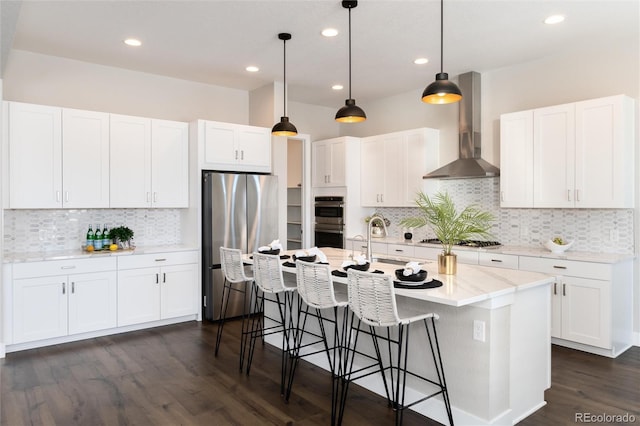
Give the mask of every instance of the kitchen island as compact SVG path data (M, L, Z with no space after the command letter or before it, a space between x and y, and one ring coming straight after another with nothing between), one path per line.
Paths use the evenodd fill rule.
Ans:
M429 276L442 282L443 286L432 289L396 289L397 302L415 311L434 312L441 316L437 324L445 371L455 423L461 425L473 425L514 424L544 405L544 392L550 385L550 286L555 277L541 273L459 264L457 275L438 275L436 262L426 262L422 266ZM423 349L427 347L426 336L416 332L411 341L409 360L410 368L417 373L427 375L431 374L428 357ZM445 408L439 399L431 399L411 408L442 423L447 423ZM328 248L323 248L332 270L339 269L343 261L349 259L350 251ZM385 390L377 374L355 382L383 396ZM370 270L380 270L395 277L394 272L399 266L386 263L372 263ZM305 359L328 370L326 355L315 355ZM408 398L427 393L428 389L410 383ZM285 279L295 280L295 268L284 266ZM276 346L281 346L281 339L272 335L267 341ZM346 284L346 278L333 276L336 285Z

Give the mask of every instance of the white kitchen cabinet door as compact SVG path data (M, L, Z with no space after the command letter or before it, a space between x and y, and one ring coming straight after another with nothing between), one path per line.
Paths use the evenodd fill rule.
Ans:
M152 120L151 126L152 144L151 154L152 158L151 165L151 174L152 202L153 207L166 208L189 208L189 170L188 123L162 120Z
M162 319L182 316L196 314L198 309L196 305L197 297L197 289L198 275L197 264L186 264L184 265L166 266L161 268L161 315Z
M204 125L204 167L219 170L240 171L271 172L271 138L270 129L261 127L206 121Z
M151 188L151 120L146 118L110 114L110 208L137 208L150 207L152 199Z
M501 115L500 122L500 204L502 208L519 207L533 207L533 175L534 153L533 144L534 140L533 119L533 110L525 111Z
M315 187L338 187L346 185L346 150L344 138L338 138L321 141L317 141L312 144L312 160L313 164L312 171L312 185Z
M62 152L61 109L55 107L9 102L9 207L14 209L45 208L62 208Z
M576 342L608 349L611 348L611 282L573 277L562 277L562 285L562 338Z
M13 280L13 344L64 336L68 334L67 297L68 288L67 275L62 276L55 276L21 279Z
M238 126L237 147L238 163L246 165L251 165L255 171L271 171L271 130L267 128L248 126Z
M159 268L140 268L118 271L117 316L118 327L158 320L160 319L160 273Z
M361 205L367 207L373 207L382 206L384 201L385 175L384 169L385 163L388 159L385 158L385 142L382 138L374 137L362 139L361 142Z
M383 155L384 155L383 167L376 172L384 176L384 184L382 188L381 205L392 207L405 205L407 190L407 169L408 163L404 161L407 154L407 143L403 133L394 133L382 136L384 143ZM417 157L414 161L422 163Z
M68 281L68 330L69 334L81 333L117 327L117 275L114 271L95 273L70 275Z
M562 105L534 110L534 207L548 207L565 208L574 206L575 168L575 104Z
M98 112L69 109L64 108L62 112L62 178L63 186L62 205L66 208L109 208L109 114Z
M412 207L416 207L417 192L422 191L429 195L435 194L439 188L439 179L422 179L425 174L439 167L439 131L435 129L422 128L405 132L406 151L403 151L404 158L402 163L404 168L401 198L401 205Z
M576 103L576 133L575 206L585 208L634 208L634 180L633 100L624 96L614 96Z

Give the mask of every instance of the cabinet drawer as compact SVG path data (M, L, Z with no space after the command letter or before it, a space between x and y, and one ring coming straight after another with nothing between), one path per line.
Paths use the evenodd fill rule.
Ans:
M121 270L152 267L158 267L170 265L197 263L198 261L198 256L197 251L182 251L178 252L165 252L149 254L145 254L126 256L122 256L118 258L118 269Z
M513 255L508 255L496 253L492 253L480 252L478 255L478 261L479 265L496 267L512 269L519 269L519 256Z
M409 257L413 258L415 255L414 247L409 245L397 244L387 244L387 254L391 256Z
M115 257L106 257L102 258L78 259L17 263L13 265L13 279L61 275L65 275L87 273L116 270L116 261Z
M586 262L558 259L538 258L534 257L520 256L519 263L519 269L544 273L552 275L556 275L571 276L601 280L610 280L612 273L611 265L606 264Z

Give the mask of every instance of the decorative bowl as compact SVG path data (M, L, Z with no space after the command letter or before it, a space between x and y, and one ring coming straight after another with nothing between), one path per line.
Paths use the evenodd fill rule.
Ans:
M306 262L314 262L316 259L316 255L313 255L296 257L296 255L293 255L293 259L294 261L299 260Z
M547 240L544 244L545 248L546 248L553 253L559 254L564 252L569 249L572 245L574 241L569 241L562 245L554 243L552 240Z
M270 249L272 250L259 251L259 253L264 254L273 255L277 255L280 253L280 249Z
M407 276L404 275L404 269L396 269L395 272L396 278L400 281L407 281L414 282L425 281L427 277L427 271L425 270L420 270L418 273Z
M370 263L368 262L364 264L356 264L348 265L343 268L345 271L349 269L353 269L361 271L366 271L369 269L370 265Z

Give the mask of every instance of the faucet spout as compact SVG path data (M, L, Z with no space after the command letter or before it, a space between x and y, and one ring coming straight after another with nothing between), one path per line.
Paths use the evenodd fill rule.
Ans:
M384 235L387 236L388 234L386 224L383 217L377 213L372 215L368 223L367 236L367 259L370 263L372 260L371 235L371 229L375 221L381 222L384 230Z

